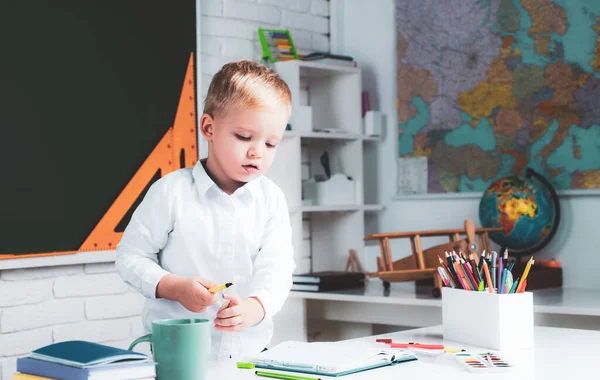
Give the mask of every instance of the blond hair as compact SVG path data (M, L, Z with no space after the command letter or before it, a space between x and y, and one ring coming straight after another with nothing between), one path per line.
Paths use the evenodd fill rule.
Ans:
M235 105L245 109L259 110L268 105L284 105L291 111L291 92L288 86L278 74L261 64L251 60L244 59L239 61L225 64L213 77L205 100L204 113L213 117L226 114L229 108Z

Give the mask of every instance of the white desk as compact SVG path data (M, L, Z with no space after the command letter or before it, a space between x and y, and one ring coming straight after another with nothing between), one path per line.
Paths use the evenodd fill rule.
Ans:
M527 379L554 380L575 379L585 373L590 373L591 378L597 377L597 363L600 350L600 331L594 331L541 327L535 327L535 346L534 350L508 351L493 351L514 365L513 371L506 374L471 374L458 365L451 354L425 355L418 354L419 360L342 377L339 379L427 379L462 380L466 378L481 379L505 379L516 380ZM441 326L436 326L383 335L399 342L417 341L423 343L442 343L447 346L461 348L476 352L485 352L489 350L459 343L443 340ZM211 363L208 380L231 379L266 379L255 375L253 370L237 369L234 360ZM360 340L374 341L374 335ZM321 377L325 379L335 379L328 377Z
M401 326L420 327L442 324L441 299L434 299L428 289L418 293L413 283L392 284L390 291L385 291L379 281L371 281L365 289L321 293L301 292L291 292L289 301L294 302L302 301L306 303L307 314L308 318L347 322L361 322L365 323ZM544 326L600 330L600 290L572 289L564 288L534 291L534 318L536 325Z

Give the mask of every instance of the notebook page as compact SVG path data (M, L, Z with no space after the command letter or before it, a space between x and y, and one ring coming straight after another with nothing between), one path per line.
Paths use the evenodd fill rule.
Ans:
M289 341L280 344L260 354L253 360L256 364L271 365L309 370L317 372L327 372L334 373L363 367L383 361L389 362L399 350L387 350L377 346L363 342L311 342L313 343Z

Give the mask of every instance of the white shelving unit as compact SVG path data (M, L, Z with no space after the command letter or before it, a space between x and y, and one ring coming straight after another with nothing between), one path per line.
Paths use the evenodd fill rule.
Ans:
M285 132L284 138L278 149L277 156L267 176L282 188L288 204L293 232L297 267L296 273L325 270L344 270L350 248L356 250L359 258L364 256L365 219L384 208L373 202L376 198L374 188L365 185L365 172L369 180L369 173L377 170L364 163L365 152L371 152L376 148L379 137L364 135L362 130L361 105L361 72L359 68L299 61L276 62L274 69L286 81L292 93L292 115L290 120L291 130ZM311 177L326 174L319 157L325 152L329 155L331 174L340 173L351 178L355 182L356 204L307 204L302 197L303 170ZM285 331L276 330L272 344L288 339L306 339L306 326L305 305L301 300L291 297L277 318L279 326L286 325ZM311 107L310 120L306 119L307 112L300 112L302 107ZM310 244L306 244L305 236L310 236Z

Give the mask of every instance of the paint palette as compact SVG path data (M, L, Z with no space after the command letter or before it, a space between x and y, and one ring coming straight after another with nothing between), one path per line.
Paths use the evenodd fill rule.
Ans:
M474 354L467 352L458 352L455 356L460 365L468 371L475 373L499 373L510 372L514 366L497 355L492 353L484 353Z

